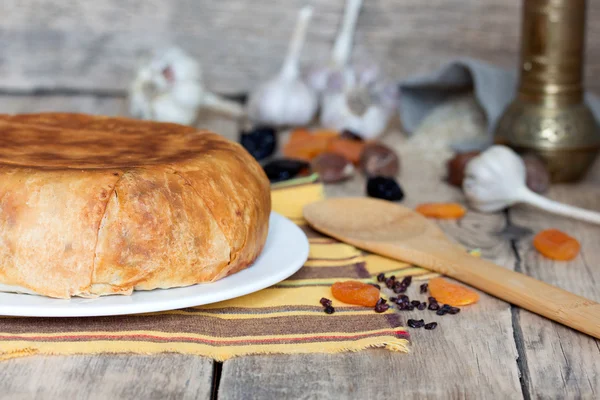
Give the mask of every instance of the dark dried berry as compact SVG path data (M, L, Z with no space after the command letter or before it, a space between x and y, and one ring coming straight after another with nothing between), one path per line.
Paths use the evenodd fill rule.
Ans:
M387 302L387 300L382 298L380 298L377 303L378 304L386 304Z
M424 326L425 324L423 319L419 320L409 319L407 322L408 326L412 328L420 328Z
M452 308L453 307L447 304L445 304L440 308L443 310L447 312L451 310Z
M429 296L431 297L428 297L428 301L431 303L437 303L437 300L433 297Z
M249 131L240 133L240 144L257 160L262 160L272 155L277 147L276 133L275 128L263 126L261 127L257 127Z
M379 290L381 290L381 286L377 284L370 284L375 287Z
M438 303L436 302L431 302L428 307L429 310L435 311L440 309L440 307Z
M263 166L264 171L271 182L278 182L287 180L295 177L305 170L309 169L309 164L306 162L301 160L287 159L278 159L270 162Z
M395 303L397 302L398 298L394 297L390 297L389 300L390 302Z
M418 310L425 310L427 306L428 305L424 302L420 303L417 307Z
M440 309L436 311L436 315L442 316L446 314L447 312L447 311L443 309Z
M420 285L420 293L423 294L427 292L428 288L428 284L426 283Z
M332 301L329 299L323 297L323 298L320 299L320 304L324 306L325 307L330 306L332 305Z
M409 302L410 298L406 295L403 294L399 296L398 299L406 302Z
M364 141L364 140L361 136L350 130L346 129L341 132L340 137L344 139L348 139L358 141Z
M387 278L385 282L387 288L393 288L396 282L395 281L390 279L391 278Z
M381 273L377 275L377 281L379 282L383 282L387 279L386 278L384 273Z
M404 193L400 186L395 179L387 177L377 176L368 179L367 184L367 194L371 197L392 201L401 201L404 197Z
M438 324L436 323L438 322L430 322L432 323L425 324L424 327L427 330L432 330L436 328Z
M408 305L407 303L403 303L397 302L399 303L396 303L398 307L398 310L407 310Z
M390 280L391 279L395 281L396 279L395 275L391 275L393 276L390 276Z
M332 306L327 306L324 308L324 312L327 314L332 314L336 311L335 310Z
M459 313L460 311L460 309L456 307L451 307L448 311L449 314L454 315Z
M407 310L409 311L413 311L415 307L411 304L408 304L406 307Z
M376 313L382 313L388 310L389 309L389 305L383 302L380 301L384 299L380 299L380 300L376 305L374 309Z
M411 300L411 305L415 306L415 307L419 306L421 302L417 300L413 300L412 302Z
M398 285L394 285L393 290L393 292L397 294L406 292L407 288L406 286L400 284Z
M407 276L402 280L401 284L407 287L411 285L412 281L412 276Z

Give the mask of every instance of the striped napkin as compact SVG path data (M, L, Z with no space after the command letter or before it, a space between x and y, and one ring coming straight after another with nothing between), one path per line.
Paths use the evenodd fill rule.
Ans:
M310 257L300 271L288 279L274 286L246 296L210 305L150 314L109 317L77 318L36 318L0 317L0 360L35 354L56 355L118 353L152 354L170 352L205 356L221 361L238 356L254 354L332 353L346 351L356 351L371 347L380 347L395 351L408 351L408 336L400 315L391 309L379 315L371 309L344 304L333 299L335 314L325 314L319 301L323 296L332 299L330 287L334 282L352 279L375 283L375 277L379 272L392 273L398 277L411 275L417 280L430 278L433 274L420 268L362 252L353 247L319 235L307 227L302 217L302 206L323 197L322 185L314 183L272 190L273 210L293 220L306 232L310 242Z

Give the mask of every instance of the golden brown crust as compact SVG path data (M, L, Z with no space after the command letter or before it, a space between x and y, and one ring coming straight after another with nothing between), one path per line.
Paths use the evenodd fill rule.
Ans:
M27 289L39 294L55 297L92 296L188 285L215 280L247 267L256 259L266 240L270 210L269 182L257 162L241 147L217 135L177 125L142 122L133 120L72 114L33 114L0 117L0 150L4 142L14 149L18 142L21 150L15 154L5 150L0 151L0 283ZM157 148L164 136L167 150ZM54 158L42 159L41 153L52 154ZM157 144L139 148L142 141Z

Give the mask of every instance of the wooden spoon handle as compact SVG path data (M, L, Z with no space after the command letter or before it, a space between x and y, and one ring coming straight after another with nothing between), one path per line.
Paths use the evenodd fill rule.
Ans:
M458 254L451 259L445 260L443 273L501 299L565 325L594 337L600 339L600 304L551 285L545 283L523 274L506 269L488 261L464 254Z

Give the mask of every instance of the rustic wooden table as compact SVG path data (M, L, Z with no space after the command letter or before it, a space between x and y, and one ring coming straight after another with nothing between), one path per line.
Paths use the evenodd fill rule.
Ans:
M458 317L444 319L436 331L412 331L413 345L410 355L380 350L336 354L250 356L219 363L207 358L169 354L157 356L115 355L21 358L0 363L0 398L21 399L74 399L143 398L147 399L328 398L600 398L600 342L487 295L482 295L480 303L464 309ZM480 248L485 257L507 268L516 270L600 302L600 227L549 215L524 207L515 207L507 212L487 215L471 212L459 222L441 222L442 228L457 241L470 248ZM443 144L448 138L473 136L483 133L483 121L480 112L469 99L460 99L437 110L425 121L417 135L407 141L399 132L390 132L384 140L400 152L402 160L401 182L407 195L404 204L411 207L426 201L464 201L462 192L441 182L445 173L443 160L449 155ZM7 113L52 110L77 111L111 115L124 113L123 97L71 95L0 95L0 110ZM568 231L582 243L581 256L569 263L552 262L539 256L531 245L531 236L513 237L501 233L512 224L527 227L533 231L553 227ZM600 168L598 164L590 176L578 185L556 185L550 190L549 197L600 212ZM365 182L358 177L344 184L326 187L328 196L363 195ZM208 115L203 125L232 138L237 134L236 123Z

